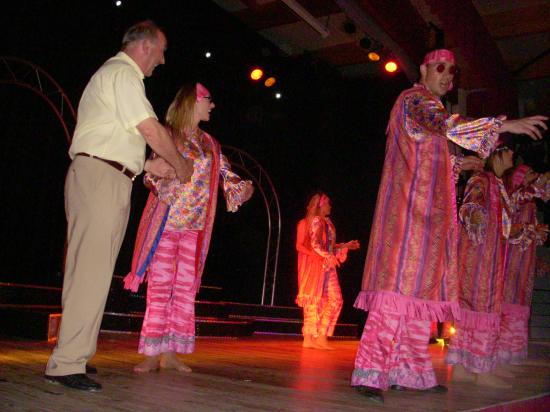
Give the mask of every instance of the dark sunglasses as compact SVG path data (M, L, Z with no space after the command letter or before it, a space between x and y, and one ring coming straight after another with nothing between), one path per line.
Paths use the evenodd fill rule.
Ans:
M451 75L455 75L458 71L458 67L457 69L456 65L450 65L448 69L448 73ZM441 63L437 65L436 70L439 73L443 73L445 70L445 64Z

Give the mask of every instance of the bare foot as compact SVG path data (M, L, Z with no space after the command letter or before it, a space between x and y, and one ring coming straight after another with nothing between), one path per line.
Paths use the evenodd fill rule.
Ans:
M460 364L455 364L454 366L453 364L452 375L452 381L455 382L465 382L472 383L475 381L476 377L477 376L473 373L469 372Z
M319 345L318 345L312 335L304 335L303 345L302 343L303 348L322 349L324 348Z
M167 352L162 354L160 361L160 367L163 369L175 369L179 372L187 372L187 373L192 371L190 367L184 364L177 356L174 352Z
M155 371L159 369L159 356L146 356L145 360L133 367L134 372L139 373L147 373L153 371Z
M477 374L476 384L481 386L485 386L498 389L509 389L513 386L503 380L492 373Z
M315 344L316 344L321 348L325 350L333 350L336 349L328 344L327 336L323 335L319 335L315 340Z

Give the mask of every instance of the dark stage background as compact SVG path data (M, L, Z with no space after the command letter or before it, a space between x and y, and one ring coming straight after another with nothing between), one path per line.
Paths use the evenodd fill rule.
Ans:
M169 42L165 66L158 66L152 78L146 79L146 91L160 119L180 85L185 81L199 80L209 88L217 105L210 123L202 126L224 144L237 147L251 154L269 173L279 196L282 213L282 233L275 304L293 305L296 292L296 255L294 249L295 224L303 216L308 195L315 189L325 190L333 200L333 218L340 240L360 239L361 250L351 254L339 272L345 301L343 319L358 317L352 305L359 288L385 146L384 131L391 106L398 93L409 85L401 74L373 79L345 79L335 70L305 54L297 58L284 57L272 46L209 1L142 1L132 0L117 9L111 1L22 1L2 11L3 45L0 55L19 57L39 65L54 77L68 95L75 107L89 78L102 63L117 52L124 30L136 21L150 17L165 28ZM63 200L64 175L69 162L65 138L56 118L44 101L28 90L0 84L1 151L1 216L0 281L61 286L65 231ZM262 199L257 194L237 214L228 214L221 198L203 284L223 286L225 300L252 303L260 303L266 241L267 219ZM123 276L129 268L136 229L148 191L137 181L134 185L131 219L115 273ZM283 99L274 100L273 91L248 80L247 73L253 64L259 64L276 74ZM213 53L213 59L204 59L206 49Z

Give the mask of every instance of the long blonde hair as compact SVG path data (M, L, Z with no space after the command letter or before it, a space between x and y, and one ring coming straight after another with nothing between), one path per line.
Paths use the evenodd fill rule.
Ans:
M176 142L182 143L184 136L184 131L193 127L193 119L197 97L196 90L196 83L185 83L178 91L175 97L168 108L165 119L167 125L171 130Z
M322 196L327 196L322 192L317 192L311 196L307 205L306 212L305 220L306 228L306 238L304 239L304 243L309 244L310 240L309 235L312 222L315 217L320 215L320 208L319 204Z

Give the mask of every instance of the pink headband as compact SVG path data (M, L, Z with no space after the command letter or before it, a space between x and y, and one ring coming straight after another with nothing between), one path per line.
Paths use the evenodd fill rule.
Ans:
M437 49L426 54L424 58L423 65L425 65L436 62L448 62L455 65L455 58L453 52L445 49ZM448 87L448 91L452 90L453 86L453 82L451 81Z
M321 207L330 201L327 195L323 194L320 196L319 203L319 207Z
M210 96L210 93L202 84L198 83L196 85L196 101L198 102L202 100L204 98Z
M453 52L445 49L437 49L426 54L424 58L423 64L427 64L435 62L448 62L455 65L455 58Z

